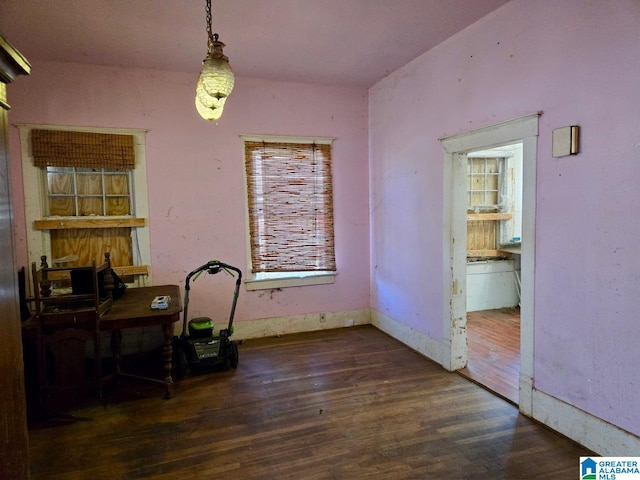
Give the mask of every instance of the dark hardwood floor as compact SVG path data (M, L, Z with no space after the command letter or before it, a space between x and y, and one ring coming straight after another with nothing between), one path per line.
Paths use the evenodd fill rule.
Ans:
M468 364L466 368L459 370L460 374L482 385L511 402L517 405L518 401L520 358L520 310L516 308L503 308L492 310L472 312L467 312L467 332Z
M104 404L93 402L71 412L78 421L30 428L31 479L240 479L560 479L577 478L580 456L592 453L518 413L516 407L459 375L448 372L370 325L248 341L240 346L240 364L238 369L187 378L176 384L174 399L163 400L158 386L126 383L105 395Z

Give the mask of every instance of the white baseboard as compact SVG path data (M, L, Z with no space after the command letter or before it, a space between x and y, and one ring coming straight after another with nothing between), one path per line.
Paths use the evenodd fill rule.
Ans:
M526 416L531 417L533 416L533 379L527 375L526 375L521 372L519 376L519 386L518 405L520 413Z
M285 317L275 317L234 323L234 339L239 340L283 335L294 333L348 327L356 325L370 324L370 318L369 309L347 311L305 314Z
M369 309L360 310L306 314L294 316L269 318L234 323L234 340L240 340L273 336L278 336L293 333L348 327L356 325L371 324ZM150 351L163 346L164 338L161 329L154 327L127 329L123 331L122 354L127 355ZM101 343L102 357L107 358L111 357L110 336L109 332L103 332ZM174 335L180 335L183 323L179 322L174 325ZM221 328L226 328L226 323L221 326L216 324L216 332Z
M442 365L442 344L423 333L417 331L411 327L399 322L384 314L375 310L371 310L371 323L376 327L409 347L441 365Z
M595 452L601 456L613 456L618 457L637 456L640 451L640 438L605 421L573 406L543 392L534 389L532 400L534 419Z

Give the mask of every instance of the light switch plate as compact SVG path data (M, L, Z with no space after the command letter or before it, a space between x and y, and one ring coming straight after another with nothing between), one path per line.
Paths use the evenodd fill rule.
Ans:
M577 154L579 150L579 126L568 126L552 130L552 155L554 158Z

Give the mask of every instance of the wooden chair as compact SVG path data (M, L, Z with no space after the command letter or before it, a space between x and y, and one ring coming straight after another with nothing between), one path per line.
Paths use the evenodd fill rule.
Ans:
M106 253L104 262L98 265L94 259L91 265L68 267L49 267L46 256L42 256L39 269L32 263L32 275L34 287L34 318L37 330L38 368L38 381L40 390L41 404L45 411L70 405L79 394L94 388L101 397L102 376L100 338L100 319L111 307L113 300L111 295L113 284L109 254ZM88 341L93 341L93 367L87 374L85 350ZM55 283L65 282L67 286L57 289Z

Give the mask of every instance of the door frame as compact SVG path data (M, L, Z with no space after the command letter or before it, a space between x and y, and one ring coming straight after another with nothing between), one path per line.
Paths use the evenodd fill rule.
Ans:
M465 367L467 363L466 300L466 237L467 153L513 143L523 142L523 191L521 278L521 323L520 346L519 407L521 412L530 416L532 412L532 396L534 372L534 298L536 174L538 124L541 112L440 139L443 148L444 166L443 289L443 321L444 329L442 365L451 372Z

